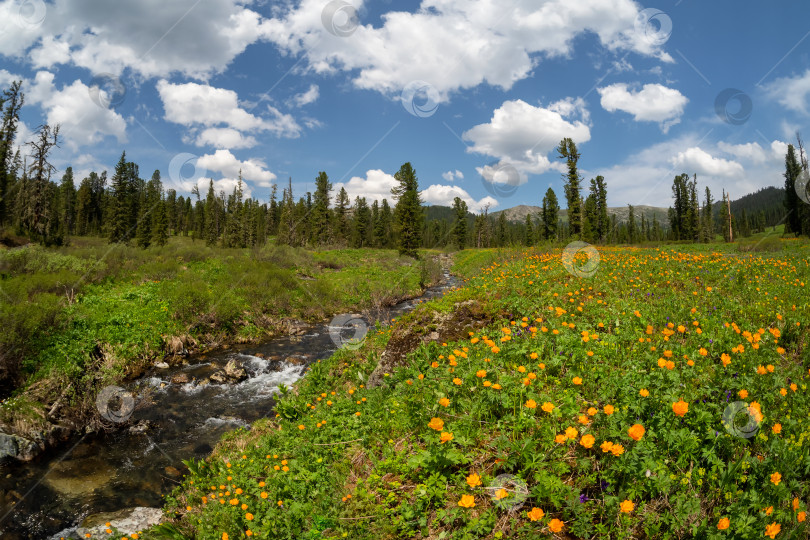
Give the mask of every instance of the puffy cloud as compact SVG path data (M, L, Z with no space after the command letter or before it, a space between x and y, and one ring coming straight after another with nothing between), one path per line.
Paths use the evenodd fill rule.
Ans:
M240 171L244 180L258 181L260 185L267 187L272 181L276 179L276 175L270 171L266 169L267 165L263 161L253 158L244 161L240 161L228 150L221 149L212 154L207 154L202 156L197 159L196 164L197 168L203 168L209 171L215 171L221 173L224 177L237 178Z
M442 174L442 178L449 182L451 182L457 179L461 181L464 177L462 172L458 170L453 171L447 171Z
M468 205L468 210L474 213L481 211L487 204L491 208L497 207L499 203L494 197L487 196L477 201L465 190L456 185L446 185L434 184L419 193L425 203L436 205L452 206L454 202L455 196L461 199Z
M89 87L77 79L70 85L57 90L53 83L54 73L39 71L33 82L25 81L24 89L28 102L39 104L45 112L47 123L53 126L60 124L60 138L72 149L101 142L105 136L111 135L116 137L119 143L127 142L126 123L123 117L112 109L103 107L92 99Z
M717 145L718 149L739 158L755 163L763 163L769 159L780 156L779 148L784 145L786 152L786 145L780 141L773 141L767 151L756 142L737 144L731 144L721 141ZM784 159L784 152L781 152L781 159Z
M550 161L546 155L555 149L563 138L570 137L578 144L590 141L590 129L582 119L587 120L588 115L581 100L574 101L566 100L550 104L547 108L531 105L521 100L503 102L501 107L494 111L490 122L478 125L463 133L462 138L473 143L466 151L490 156L498 160L499 165L509 164L522 173L520 183L526 183L525 173L540 174L552 169L560 170L561 165ZM492 182L491 166L479 168L479 172L486 179ZM565 119L578 115L581 119Z
M307 91L296 95L291 99L296 106L301 107L314 102L318 99L319 95L319 88L317 84L312 84Z
M810 92L810 68L801 75L781 78L765 86L766 95L773 99L786 108L793 111L808 114L808 106L807 97Z
M394 206L394 200L390 190L400 184L392 175L378 169L366 171L366 177L353 177L347 182L339 182L333 185L332 196L336 197L341 188L345 188L349 197L350 201L354 201L355 197L365 197L369 205L375 200L381 203L383 199L387 199L390 205Z
M631 0L583 0L573 3L566 0L538 0L507 7L496 0L470 2L455 0L424 0L415 13L392 11L382 15L382 24L377 27L360 24L352 28L349 36L335 36L326 28L332 21L322 19L325 3L321 0L302 0L299 4L277 9L277 15L261 24L264 35L282 49L296 55L303 54L312 70L321 73L330 73L341 70L355 74L354 83L357 87L392 94L400 91L413 81L422 80L433 86L443 101L452 92L486 83L507 90L517 81L529 76L541 57L566 56L571 54L576 37L586 32L594 33L605 48L611 51L633 51L667 60L672 58L662 52L661 45L636 27L639 5ZM338 25L345 24L348 9L334 13ZM362 12L362 1L355 0L356 7Z
M670 163L677 168L682 169L686 172L701 174L712 176L729 177L737 176L743 174L743 167L737 162L714 157L710 154L699 147L691 147L670 159Z
M126 67L146 77L165 76L175 72L202 79L223 71L233 59L262 36L261 17L238 0L176 0L167 3L160 0L123 0L99 3L93 0L56 0L52 3L25 2L36 7L41 4L45 9L42 17L32 21L33 14L24 16L20 24L4 24L4 31L0 33L0 50L7 55L27 58L37 67L49 68L58 64L71 63L95 73L121 73ZM0 6L0 11L11 12L12 17L2 16L4 21L19 21L15 15L25 3L14 0L6 0Z
M632 114L635 121L649 121L658 122L665 134L672 125L679 123L688 99L677 90L669 88L659 84L645 84L640 91L634 91L624 83L618 83L597 89L601 97L601 106L610 113L619 110Z
M231 90L195 83L173 84L161 79L156 86L165 110L164 120L190 127L193 135L201 127L206 127L193 139L198 146L212 145L218 148L248 148L256 145L256 139L243 133L268 131L280 137L297 138L300 134L301 128L292 116L281 112L269 105L265 107L271 118L263 118L245 110L239 105L237 93Z

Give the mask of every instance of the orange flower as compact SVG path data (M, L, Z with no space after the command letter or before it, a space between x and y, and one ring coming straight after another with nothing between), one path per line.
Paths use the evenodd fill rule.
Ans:
M757 367L757 373L761 375L765 374L767 372L765 367L761 365Z
M647 389L643 388L639 391L639 394L643 397L647 397L649 396L649 392Z
M594 407L590 407L589 409L588 407L587 413L589 416L593 416L597 414L598 410Z
M541 407L543 411L547 413L551 413L555 407L554 405L549 402L545 402Z
M806 512L804 511L802 511L797 514L797 521L800 522L804 522L806 518Z
M525 407L530 409L534 409L537 407L537 403L532 399L526 400Z
M798 497L794 497L793 501L792 502L792 508L794 512L799 509L799 501Z
M435 417L431 419L432 420L428 423L428 427L437 431L441 431L443 429L444 425L444 421L439 418Z
M486 377L487 373L486 370L479 370L475 373L478 378L482 378Z
M682 417L688 412L688 403L682 400L673 403L672 408L673 411L677 416Z
M780 473L778 472L774 472L770 477L770 481L775 485L779 485L780 482L782 477Z
M442 398L439 400L439 404L444 407L448 407L450 403L450 400L447 398Z
M580 443L581 445L587 449L591 448L595 442L595 438L594 436L590 434L586 434L581 438Z
M506 489L502 488L499 488L495 493L495 495L496 499L500 500L508 497L509 495Z
M452 382L456 385L460 385L462 384L462 380L458 378L454 378Z
M537 521L543 518L545 514L543 510L535 506L532 510L527 512L528 518L532 521Z
M781 525L775 522L767 525L765 532L765 536L769 536L773 540L781 530Z
M776 423L772 428L772 432L775 434L777 434L781 433L782 427L780 423Z
M578 377L574 377L571 382L575 385L581 385L582 383L582 378Z
M638 441L644 436L646 429L640 424L635 424L629 428L628 433L631 438Z
M253 514L249 513L246 513L245 518L249 521L253 520L254 518Z
M608 415L612 415L614 412L614 408L613 406L608 404L603 408L605 414Z
M563 530L564 526L564 522L556 518L555 518L550 521L548 526L551 531L555 533L561 532Z
M603 452L608 453L606 452L610 452L613 446L613 443L609 441L604 441L600 446Z
M475 506L474 497L471 495L463 495L458 503L458 505L461 507L467 508L471 508Z
M633 511L635 507L634 503L632 501L628 500L624 500L620 505L620 511L623 513L629 513Z
M611 453L615 456L619 456L624 453L624 449L623 445L619 444L614 444L611 449Z
M443 443L451 441L453 438L453 434L448 432L442 432L440 436L440 443L443 444Z
M555 436L555 441L557 444L561 444L565 443L568 439L568 437L564 434L559 434Z
M481 485L482 483L479 475L474 473L470 475L469 475L466 480L468 484L471 488L474 488Z
M730 524L730 519L726 517L722 517L719 521L717 525L717 529L720 530L725 530L729 528Z
M748 396L749 395L747 390L743 389L739 391L738 394L741 399L746 399Z
M569 439L573 439L577 437L578 436L578 432L576 428L572 427L568 427L565 432L565 434Z

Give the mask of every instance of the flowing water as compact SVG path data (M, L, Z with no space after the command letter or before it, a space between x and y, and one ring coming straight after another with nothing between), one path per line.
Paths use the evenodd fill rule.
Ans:
M157 369L126 385L126 391L135 398L131 421L132 428L77 437L57 449L48 452L29 464L7 463L0 465L0 538L7 539L66 537L87 515L137 506L162 507L162 495L169 493L182 480L183 460L206 457L224 433L272 414L279 385L290 385L304 374L309 363L333 354L341 340L350 338L354 331L321 324L306 328L305 335L277 338L264 343L189 358L188 365L163 370ZM418 303L442 294L458 282L446 273L442 284L428 289L423 296L395 305L378 316L378 320L387 321L409 311ZM247 371L248 378L239 383L227 384L200 383L233 360ZM177 382L187 377L189 382Z

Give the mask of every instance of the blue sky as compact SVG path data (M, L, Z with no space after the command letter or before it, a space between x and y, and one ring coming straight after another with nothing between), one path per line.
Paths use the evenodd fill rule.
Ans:
M388 198L394 174L406 160L414 165L426 203L447 204L460 195L475 213L487 204L493 210L539 203L550 185L562 200L562 163L553 148L564 137L573 137L581 151L580 170L586 182L599 173L606 178L610 205L670 205L672 178L679 173L697 174L700 187L708 185L717 199L724 188L735 198L767 185L781 185L785 150L810 119L810 4L800 0L774 2L667 0L648 5L626 0L449 0L413 1L309 0L285 2L217 0L172 1L6 0L0 6L0 87L21 78L26 96L20 142L31 139L31 131L44 122L62 125L63 142L51 161L61 172L71 164L79 179L91 171L112 170L122 151L140 166L142 178L159 169L165 185L187 195L196 182L205 188L212 177L218 189L231 191L240 168L250 194L266 202L272 184L292 180L296 196L313 189L318 171L325 170L336 187L345 186L351 197Z

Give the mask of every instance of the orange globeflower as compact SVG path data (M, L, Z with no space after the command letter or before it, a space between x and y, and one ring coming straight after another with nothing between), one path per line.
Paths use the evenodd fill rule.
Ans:
M613 406L608 404L603 408L605 414L608 415L612 415L614 412L614 408Z
M470 475L469 475L466 480L468 484L471 488L474 488L481 485L482 483L479 475L474 473Z
M460 385L462 384L462 380L458 378L454 378L452 382L456 385Z
M526 400L525 407L530 409L534 409L537 407L537 403L532 399Z
M608 453L606 452L610 452L613 446L613 443L609 441L604 441L600 446L603 452Z
M635 424L629 428L628 433L631 438L638 441L644 436L646 429L640 424Z
M775 472L771 475L770 476L770 480L774 485L778 485L780 482L782 477L780 473L779 472Z
M647 389L643 388L639 391L639 394L643 397L647 397L649 396L649 392Z
M804 511L802 511L797 514L797 521L800 522L804 522L806 518L806 512Z
M444 444L443 443L451 441L453 438L453 434L448 432L442 432L440 436L440 443Z
M532 521L537 521L543 518L545 514L543 510L535 506L532 510L527 512L527 514L528 518Z
M632 501L628 500L624 500L620 505L620 511L623 513L629 513L633 511L635 507L634 503Z
M541 407L543 411L547 413L551 413L555 407L554 405L549 402L545 402Z
M475 373L478 378L482 378L486 377L487 373L486 370L479 370Z
M499 488L495 493L496 499L500 500L508 497L509 495L507 490L503 488Z
M741 399L746 399L748 396L749 395L747 390L743 389L739 391L738 394Z
M799 509L799 499L796 497L795 496L792 502L792 508L794 512Z
M578 434L578 432L576 428L572 427L568 427L565 431L565 435L570 439L575 439Z
M551 531L555 533L561 532L563 530L564 526L564 522L556 518L555 518L550 521L548 526Z
M574 377L572 380L573 384L576 385L581 385L582 383L582 378L578 377Z
M555 436L555 442L559 444L561 444L565 443L568 439L566 435L564 434L559 434Z
M717 529L720 530L725 530L729 528L730 524L730 519L726 517L722 517L719 521L717 525Z
M673 411L677 416L682 417L688 412L688 403L681 400L673 403L672 407Z
M765 536L769 536L773 540L781 530L781 525L775 522L767 525L765 532Z
M614 444L611 449L611 453L615 456L619 456L624 453L624 449L623 445L619 444Z
M474 497L471 495L463 495L458 503L458 505L461 507L467 508L471 508L475 506Z
M439 418L435 417L431 419L432 420L428 423L428 427L437 431L441 431L443 429L444 425L444 421Z
M780 423L776 423L772 428L772 432L775 434L777 434L781 433L782 427Z
M442 398L439 400L439 404L444 407L448 407L450 403L450 400L447 398Z
M595 442L595 438L594 436L590 434L586 434L581 438L580 443L581 445L587 449L591 448Z

